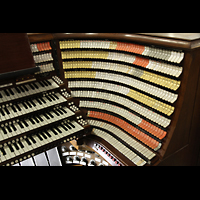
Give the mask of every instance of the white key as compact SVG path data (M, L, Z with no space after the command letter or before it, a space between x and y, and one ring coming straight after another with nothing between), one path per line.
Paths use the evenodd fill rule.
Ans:
M15 144L12 144L13 149L15 150L15 154L18 155L20 155L24 153L24 151L23 151L18 143L13 143ZM17 149L18 146L19 149Z
M3 153L4 152L0 151L1 158L1 162L3 162L7 160L8 160L8 156L7 155L3 155Z
M36 143L38 142L34 143L30 138L31 137L27 137L28 139L31 143L32 148L35 149L39 147L40 146Z
M21 152L20 154L19 150L16 149L14 145L15 144L10 144L10 147L11 145L13 149L16 156L21 155Z
M32 149L27 143L24 139L22 140L21 141L22 145L23 143L24 149L23 147L24 152L27 152L32 150Z
M12 137L13 137L12 132L8 132L10 131L8 129L6 125L5 127L4 127L6 131L9 138Z
M16 131L17 134L19 135L24 132L22 130L18 123L15 123L14 126L15 126L17 130Z
M8 146L4 146L4 150L6 153L7 158L10 159L16 156L15 155L13 152L11 152Z
M19 152L22 154L26 152L27 152L27 148L26 147L22 148L21 147L19 143L18 142L16 143L19 148ZM22 144L23 144L23 143L22 142Z
M45 135L47 137L46 141L47 139L48 143L50 143L56 139L53 139L52 135L51 137L48 136L46 132L42 132L44 136ZM49 132L48 131L48 133L49 133Z
M0 141L5 140L3 139L7 139L3 136L5 135L2 129L0 127Z
M48 130L48 132L52 137L54 141L60 138L59 137L59 136L54 134L51 130Z

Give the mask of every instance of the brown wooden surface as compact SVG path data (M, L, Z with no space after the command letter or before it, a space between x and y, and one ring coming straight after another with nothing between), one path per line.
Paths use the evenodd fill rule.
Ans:
M183 49L192 49L200 46L200 34L199 36L195 35L197 37L192 37L196 39L194 40L180 40L180 35L175 33L171 37L167 37L167 34L160 34L160 37L158 37L142 34L119 33L118 33L55 33L53 38L60 39L103 39L118 40L122 40L132 42L139 42L145 44L157 45L174 48Z
M39 42L51 40L53 39L53 35L49 33L27 33L30 43Z
M183 40L192 41L200 38L200 33L137 33L139 34L153 36L166 38L179 39Z
M0 33L0 74L3 73L15 71L35 67L35 65L30 47L29 41L26 33Z
M188 34L180 33L48 33L28 33L28 35L30 42L39 42L54 39L101 39L118 40L122 40L132 42L137 42L145 44L157 45L174 48L183 49L188 49L188 50L200 47L200 34L198 33L186 33Z

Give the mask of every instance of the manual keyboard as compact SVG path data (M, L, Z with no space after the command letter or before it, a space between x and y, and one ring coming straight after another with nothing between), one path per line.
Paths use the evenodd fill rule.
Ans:
M0 104L6 102L28 96L39 93L57 88L59 88L59 86L56 82L51 79L46 79L48 80L43 80L36 82L30 82L26 84L20 84L16 83L17 86L15 87L11 87L0 91ZM35 81L35 79L32 80Z
M23 156L23 154L28 153L29 153L27 157L26 155L24 158L25 159L31 155L35 155L34 151L38 148L42 147L45 145L61 139L63 140L64 139L68 136L70 136L74 133L78 133L80 131L84 129L81 125L74 121L70 122L69 120L63 120L62 122L57 125L39 132L35 132L32 134L27 136L23 139L21 139L18 141L14 143L4 144L4 146L1 146L0 150L2 154L0 158L0 162L8 161L9 160L13 158L17 159L17 156Z

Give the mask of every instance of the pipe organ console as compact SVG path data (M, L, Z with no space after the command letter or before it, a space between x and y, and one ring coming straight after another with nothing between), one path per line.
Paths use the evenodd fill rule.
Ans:
M199 135L200 85L200 73L199 69L200 57L200 34L151 34L143 33L139 34L113 33L67 33L31 34L17 35L17 39L25 37L20 48L14 47L19 54L26 46L26 53L32 54L25 66L21 60L17 60L15 56L11 57L11 63L18 62L15 68L2 70L7 64L8 60L1 63L0 76L0 165L24 165L30 162L32 166L47 163L43 165L61 165L78 164L83 166L88 165L139 166L174 165L197 165L198 159L200 139ZM81 149L82 146L89 148L91 155ZM15 44L6 34L7 42ZM49 155L55 155L53 162ZM76 149L70 145L75 142ZM47 161L40 162L42 158Z

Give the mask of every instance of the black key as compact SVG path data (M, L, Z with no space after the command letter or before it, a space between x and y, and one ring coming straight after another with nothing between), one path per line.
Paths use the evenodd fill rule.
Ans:
M49 97L48 95L45 96L51 103L52 101Z
M46 104L46 101L42 98L44 97L39 97L40 100L45 104Z
M11 132L13 131L11 129L10 126L6 126L6 127L10 133Z
M31 146L31 143L27 137L25 140L29 146L30 144Z
M1 108L0 111L3 117L4 115L5 117L5 114Z
M48 81L50 80L45 80L50 86L52 84Z
M61 124L61 127L66 131L68 131L68 129L66 128L67 127Z
M48 115L52 118L54 118L54 116L49 112L47 112L47 116Z
M43 113L43 114L47 119L51 119L50 118L47 114L46 116L46 113Z
M35 145L36 142L33 137L29 135L29 139L31 139L31 140Z
M24 124L27 128L29 126L25 120L21 120Z
M74 128L76 127L70 122L67 123Z
M44 131L44 132L48 137L52 137L49 133L48 131Z
M3 97L0 92L0 98L4 98Z
M33 107L29 102L28 100L26 103L31 109Z
M29 84L32 90L35 90L34 84L33 86L31 83Z
M51 130L53 129L58 135L59 131L55 128L57 127L53 127Z
M43 82L45 85L46 86L48 87L48 83L47 82L46 83L44 79Z
M19 90L21 94L22 92L20 86L18 86L18 90Z
M43 122L44 121L39 114L38 116L37 116L40 121Z
M65 113L67 113L67 111L62 108L59 109L61 110Z
M33 119L38 123L40 123L40 121L38 120L36 116L34 116Z
M56 99L52 96L54 95L49 95L49 97L55 101Z
M6 106L4 109L9 116L10 113L7 108Z
M23 88L21 87L23 86L19 86L20 90L24 93L25 92Z
M15 126L13 125L15 124L11 124L11 126L15 132L17 130Z
M61 115L65 114L59 109L55 110L60 113Z
M11 107L14 112L18 112L17 111L13 105Z
M45 139L47 139L46 135L42 132L41 131L41 136Z
M40 135L39 133L35 135L42 141L43 139Z
M60 133L62 133L62 131L57 127L53 127Z
M57 111L58 110L53 110L53 111L57 116L61 116L60 115Z
M26 106L25 102L21 102L22 104L25 108L26 109L28 109L27 104Z
M6 153L4 149L5 148L0 148L1 152L2 150L3 155L6 155Z
M14 150L11 145L8 145L8 146L12 153L13 151L14 153Z
M35 123L32 118L29 118L29 119L32 124L36 124Z
M9 92L5 89L4 91L7 96L10 96Z
M19 150L20 149L17 144L18 143L13 143L13 146L17 149L15 150Z
M52 137L52 135L49 135L51 134L47 131L43 131L43 134L48 138Z
M42 104L42 103L39 99L38 97L37 99L35 99L41 106Z
M4 127L0 128L3 130L4 134L7 134L7 132Z
M14 94L11 88L8 88L9 91L11 95L15 95Z
M66 126L70 129L72 129L71 126L67 125L69 124L64 124L64 126Z
M29 100L31 104L35 107L36 107L36 105L33 100Z
M26 91L30 91L29 90L24 84L23 86Z
M18 93L22 93L21 92L17 86L16 88L15 88Z
M39 88L35 83L31 83L36 87L34 88L39 89Z
M24 145L20 142L22 141L18 141L18 145L19 144L21 148L24 148Z
M41 80L40 82L38 82L42 87L46 87L45 86L42 82Z
M16 108L20 111L21 111L21 109L18 104L15 104Z
M55 135L59 135L58 134L52 127L51 130Z
M17 123L19 124L21 128L25 128L24 127L20 121Z
M55 94L51 94L57 99L59 99L59 97Z

